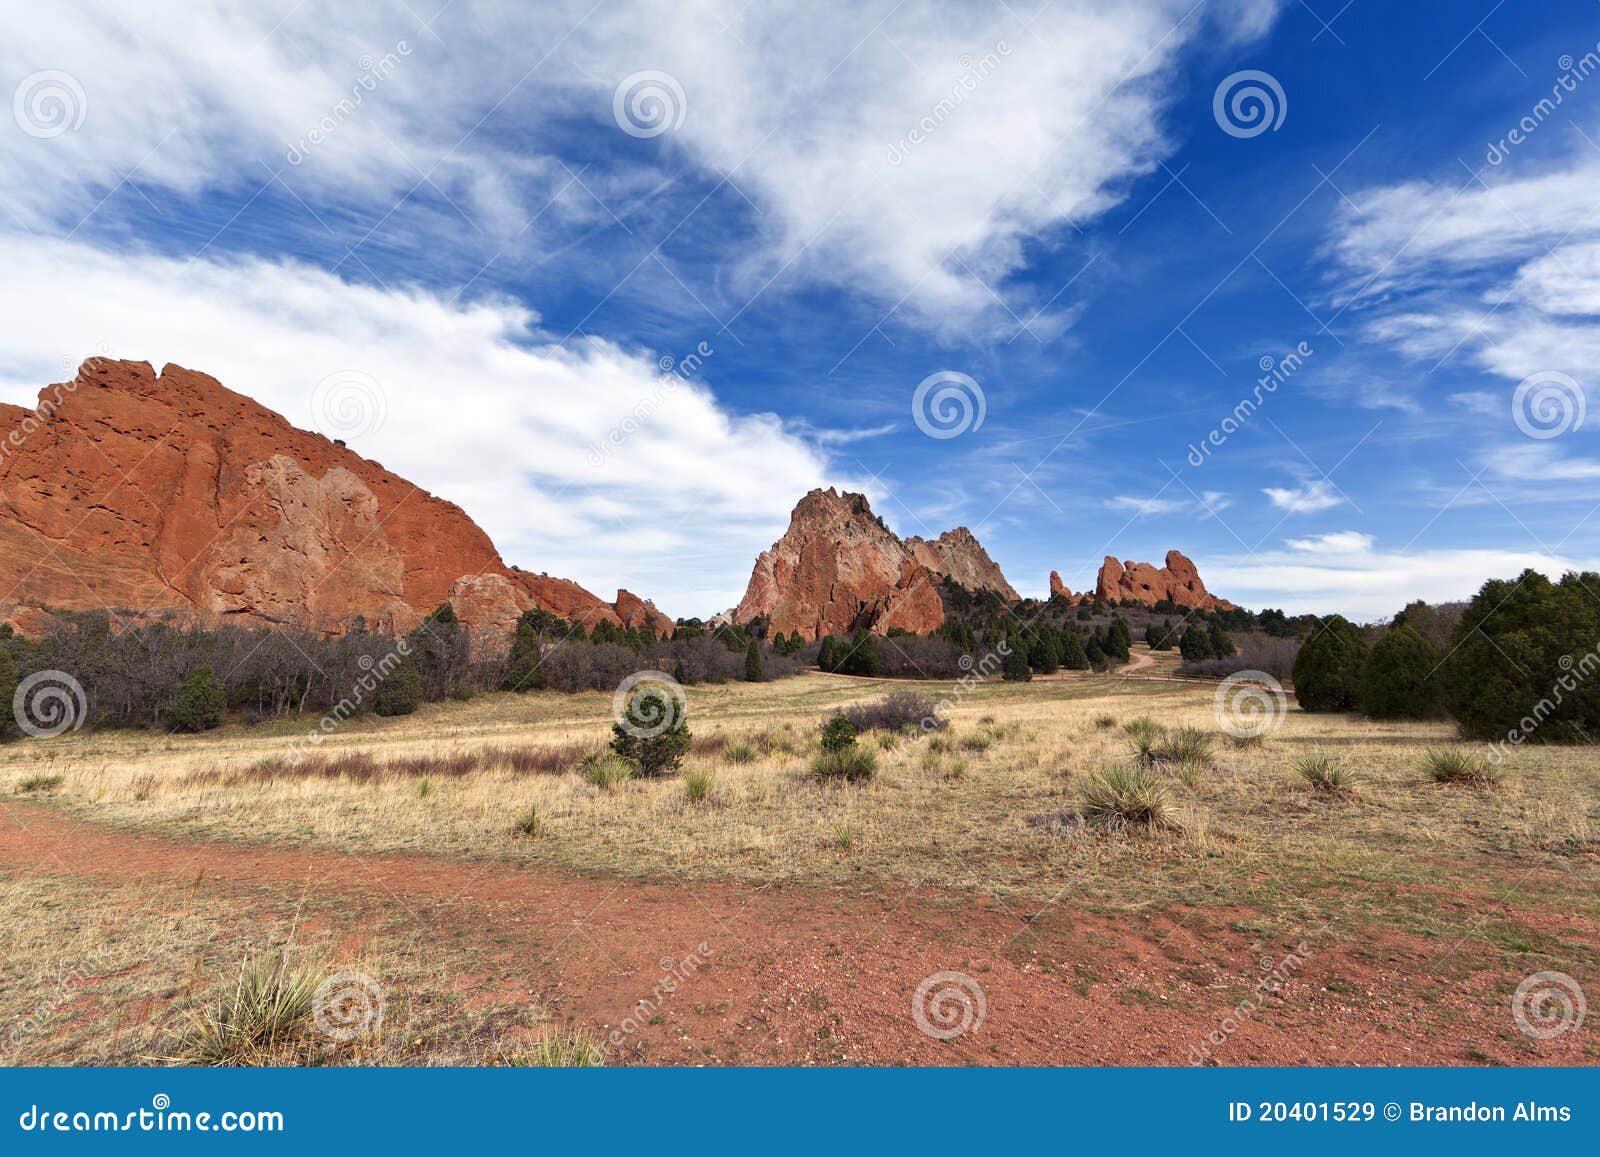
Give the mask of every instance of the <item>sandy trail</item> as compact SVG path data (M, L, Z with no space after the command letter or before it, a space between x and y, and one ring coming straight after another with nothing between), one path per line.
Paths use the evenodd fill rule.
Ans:
M1223 909L1188 910L1128 920L927 890L907 891L593 878L484 862L180 841L101 828L47 806L0 803L0 872L99 880L115 886L183 882L240 905L263 904L262 893L307 895L310 905L359 924L362 911L403 909L423 924L444 954L472 945L516 965L506 999L537 1000L560 1016L602 1036L621 1023L661 978L663 963L704 949L707 964L660 1004L656 1018L629 1037L625 1057L643 1063L1183 1064L1261 982L1264 966L1294 950L1239 930L1247 913ZM1486 966L1440 992L1427 967L1438 947L1422 939L1375 928L1354 946L1323 938L1280 991L1232 1026L1214 1055L1223 1064L1467 1063L1467 1044L1509 1061L1519 1046L1504 996L1510 980ZM964 973L982 993L983 1020L954 1041L937 1040L920 1029L912 1006L919 983L938 972ZM1576 1033L1538 1045L1538 1060L1582 1064Z

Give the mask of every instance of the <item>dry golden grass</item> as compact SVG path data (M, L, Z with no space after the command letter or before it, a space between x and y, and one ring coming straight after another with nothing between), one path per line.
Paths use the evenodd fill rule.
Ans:
M1453 740L1447 723L1384 723L1292 711L1264 743L1237 747L1216 729L1209 686L1082 677L981 685L950 711L951 728L933 736L861 737L878 756L875 778L856 784L821 782L806 774L821 723L837 708L906 685L812 674L771 684L689 688L689 721L703 753L689 755L684 770L711 774L690 792L683 777L596 786L577 773L522 773L495 759L469 774L258 781L249 769L282 753L308 726L283 723L183 737L138 733L81 734L0 749L0 794L26 793L98 822L192 838L505 860L627 876L828 882L877 881L1054 899L1113 909L1216 900L1276 907L1311 904L1335 917L1374 881L1447 887L1542 867L1570 876L1570 910L1594 911L1598 757L1592 748L1522 748L1509 756L1497 791L1464 792L1435 785L1422 770L1424 752ZM532 693L429 706L408 719L350 721L321 746L325 756L365 753L377 761L439 759L533 746L573 753L604 748L610 729L610 695ZM1096 769L1136 759L1136 741L1118 725L1145 716L1216 739L1209 752L1187 733L1185 759L1150 766L1174 805L1169 830L1111 832L1074 823L1084 782ZM1361 779L1360 795L1314 794L1294 772L1296 758L1312 752L1333 754Z

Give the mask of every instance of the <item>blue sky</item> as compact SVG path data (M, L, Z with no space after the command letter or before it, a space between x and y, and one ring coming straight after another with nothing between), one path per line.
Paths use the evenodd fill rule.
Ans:
M1600 468L1586 411L1600 347L1600 5L1247 0L851 5L398 3L351 7L289 1L232 13L74 4L12 12L0 65L14 114L0 131L1 399L21 403L95 353L199 368L464 506L523 567L646 594L677 616L730 606L799 495L815 484L859 488L903 535L969 525L1023 593L1042 594L1051 568L1081 590L1104 555L1157 561L1173 546L1194 557L1212 589L1246 604L1386 617L1411 597L1467 597L1487 577L1596 564ZM912 407L918 384L936 373L965 374L984 420L930 437ZM1265 128L1227 100L1252 86L1272 104Z

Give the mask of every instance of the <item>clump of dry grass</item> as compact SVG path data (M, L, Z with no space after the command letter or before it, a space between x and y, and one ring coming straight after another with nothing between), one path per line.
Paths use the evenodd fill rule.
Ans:
M727 746L722 753L723 759L732 764L739 765L752 763L759 758L758 752L750 743L740 741Z
M580 1031L562 1033L548 1033L542 1036L530 1047L507 1055L504 1062L511 1067L540 1067L553 1068L576 1067L602 1067L605 1063L604 1047L598 1040Z
M716 781L710 772L702 770L688 770L684 777L685 798L690 804L702 802L711 796Z
M1155 744L1153 753L1155 761L1174 764L1187 763L1199 764L1203 767L1209 765L1214 740L1212 736L1195 727L1180 727L1161 736Z
M1114 728L1117 724L1117 717L1109 713L1102 713L1096 715L1093 720L1094 726L1098 729L1109 729Z
M1143 769L1112 764L1100 769L1086 779L1080 793L1080 808L1086 819L1115 827L1138 826L1153 828L1177 827L1171 802L1161 783Z
M854 743L842 748L821 751L814 757L810 766L810 772L813 778L824 781L858 782L872 778L877 769L877 755L869 748Z
M65 781L65 776L60 774L35 773L24 777L17 782L16 790L19 794L48 793L61 786Z
M1479 787L1494 787L1500 783L1499 773L1481 756L1463 751L1458 748L1439 748L1425 750L1422 761L1423 769L1434 782L1445 784L1460 784Z
M610 751L591 751L582 758L579 765L579 774L583 779L604 791L611 791L634 776L635 768L631 762Z
M1358 775L1335 757L1325 753L1309 753L1295 759L1294 770L1313 790L1332 795L1346 795L1355 793L1359 780Z
M542 829L541 818L537 806L529 806L518 818L514 825L515 834L532 837L539 835Z

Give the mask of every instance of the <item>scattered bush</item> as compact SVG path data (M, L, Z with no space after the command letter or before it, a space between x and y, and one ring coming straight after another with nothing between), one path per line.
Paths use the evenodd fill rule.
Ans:
M662 702L657 692L641 688L631 696L623 709L623 720L613 725L612 749L621 757L632 762L642 776L653 778L670 773L679 767L692 739L684 713L675 702Z
M1349 794L1355 790L1358 778L1354 773L1333 756L1321 753L1312 753L1298 757L1294 764L1295 772L1316 791L1332 794Z
M937 701L914 690L897 690L871 703L857 704L845 709L843 714L858 733L873 730L896 731L908 726L914 726L920 729L934 730L944 727L948 722L939 715Z
M742 741L730 745L723 751L722 756L727 762L740 765L750 763L758 759L758 753L755 748L748 743Z
M1117 726L1117 720L1115 716L1108 713L1096 715L1093 721L1095 727L1099 729L1109 729Z
M16 788L17 792L23 794L52 791L64 783L65 776L60 774L34 773L24 777L18 781Z
M857 733L855 726L845 714L838 714L831 718L823 727L820 743L823 752L836 752L855 746Z
M514 829L517 834L531 837L539 835L541 830L541 819L536 806L529 806L516 821Z
M1116 827L1136 825L1154 828L1175 827L1171 802L1162 785L1145 770L1115 765L1098 770L1086 779L1082 788L1080 808L1086 819Z
M988 750L993 742L992 735L980 732L976 732L962 736L956 743L960 750L976 753Z
M1474 786L1490 787L1499 784L1499 773L1481 756L1468 753L1456 748L1429 749L1423 756L1423 767L1433 781L1443 784L1464 784Z

